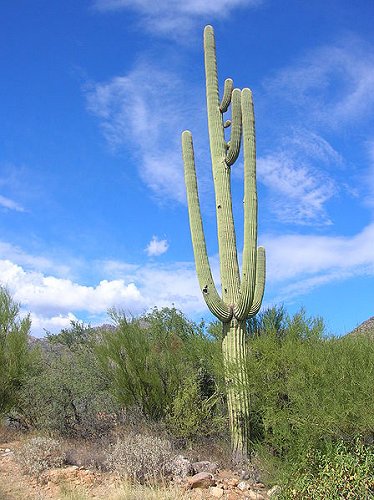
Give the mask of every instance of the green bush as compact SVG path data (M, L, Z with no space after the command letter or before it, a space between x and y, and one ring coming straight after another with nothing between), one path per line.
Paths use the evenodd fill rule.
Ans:
M349 448L359 435L368 440L372 439L374 427L374 342L365 338L325 338L323 326L322 320L307 318L302 311L292 318L286 317L282 335L273 328L263 330L249 341L248 369L252 404L252 437L255 447L273 460L278 476L293 474L289 471L309 454L324 457L330 445L335 450L343 441Z
M19 392L25 380L32 370L36 363L36 353L31 352L28 346L28 342L31 323L29 316L20 319L20 305L14 301L8 290L0 285L0 415L5 413L11 409L17 402Z
M216 435L222 433L225 428L226 420L222 410L224 408L221 395L217 392L212 393L209 397L203 397L197 374L190 376L183 383L180 387L170 406L166 419L167 427L175 437L190 440L195 440L205 436Z
M328 442L322 450L314 450L306 454L298 464L294 464L289 473L289 477L286 485L283 489L280 499L306 499L325 500L348 499L365 499L374 498L374 446L364 446L359 438L352 443L346 443L342 441L335 443Z
M217 362L217 355L219 347L206 336L202 325L197 325L187 320L182 313L174 308L164 308L160 310L155 309L149 314L129 320L122 314L114 311L111 314L116 328L103 333L103 341L97 345L96 351L103 372L111 383L111 388L118 402L125 407L138 406L146 417L157 420L164 417L181 387L191 375L200 373L201 391L203 397L208 398L215 392L214 367Z
M71 328L63 330L63 335L49 336L50 348L45 350L40 370L25 382L17 408L18 417L27 427L56 433L69 437L96 438L105 435L116 422L116 417L119 409L110 394L109 387L110 382L102 374L90 341L82 342L81 332L82 324L72 323ZM77 335L78 341L64 343L65 338L74 339ZM85 327L87 335L89 327Z

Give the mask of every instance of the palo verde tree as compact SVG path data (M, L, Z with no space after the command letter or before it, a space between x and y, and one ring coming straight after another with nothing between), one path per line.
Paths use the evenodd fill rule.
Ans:
M204 29L204 45L207 105L210 146L215 192L222 298L218 293L212 277L203 229L198 193L192 137L190 130L182 133L182 145L190 225L196 268L199 284L208 308L223 324L223 338L222 345L227 391L227 396L232 443L233 459L239 461L247 457L249 441L249 425L250 403L247 390L246 353L246 320L258 313L262 300L265 282L265 251L263 247L257 247L257 201L255 135L252 93L250 89L234 89L232 79L225 79L223 96L221 101L219 95L214 30L210 25ZM241 142L243 147L244 165L244 243L241 274L239 269L232 207L231 184L231 167L237 159L241 148ZM231 127L231 139L226 142L224 129ZM223 116L231 106L231 120L225 120Z
M30 371L33 361L33 357L28 347L28 340L31 323L30 317L28 315L22 318L20 316L20 305L14 301L10 293L4 286L0 285L0 415L4 414L14 406L17 400L20 389Z

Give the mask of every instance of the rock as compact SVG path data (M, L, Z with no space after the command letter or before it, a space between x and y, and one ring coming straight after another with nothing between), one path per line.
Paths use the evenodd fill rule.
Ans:
M79 469L77 466L67 466L69 467L61 468L51 469L47 471L43 474L43 480L49 484L57 484L64 481L72 482L76 482L90 485L94 483L95 477L94 473L92 471Z
M213 486L209 488L209 493L215 498L222 498L224 494L224 490L222 488Z
M257 482L253 484L253 487L257 489L264 489L265 487L265 485L261 482Z
M192 467L195 473L204 472L208 472L213 474L217 472L218 468L218 464L208 461L198 461L200 462L196 462L192 463Z
M237 493L233 492L229 492L227 495L227 500L238 500L239 497Z
M240 479L245 480L250 480L254 482L260 481L259 480L260 474L258 468L253 464L247 464L240 470L239 471Z
M181 478L185 478L185 477L193 474L193 468L190 461L186 458L181 455L178 455L171 460L166 466L166 470L167 474L171 475L174 479Z
M247 498L250 500L264 500L264 496L261 494L253 490L249 490L247 493Z
M205 472L201 472L193 476L188 478L188 484L189 488L193 489L196 488L202 488L206 489L210 487L215 485L215 481L213 476L211 473Z
M245 480L247 480L251 478L251 475L249 471L247 470L242 470L240 473L240 479Z
M235 478L230 478L226 480L226 482L228 486L228 487L233 488L237 487L239 483L239 480Z
M242 491L246 491L249 490L250 486L246 481L242 481L237 484L237 488Z
M270 498L272 497L274 498L278 496L281 492L281 487L279 485L275 485L270 489L268 490L267 494Z

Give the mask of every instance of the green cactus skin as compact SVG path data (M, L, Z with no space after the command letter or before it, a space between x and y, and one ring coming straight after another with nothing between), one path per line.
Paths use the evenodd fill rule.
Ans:
M233 460L237 462L247 458L249 441L249 398L245 389L247 382L246 361L246 319L254 315L259 311L263 297L265 282L265 249L257 246L257 205L255 132L252 93L249 89L234 89L232 79L225 79L223 98L220 102L219 95L214 30L211 26L206 26L204 33L204 42L206 89L210 148L215 192L222 298L218 293L213 280L207 253L200 208L196 175L192 137L190 131L184 131L182 135L182 147L191 234L198 280L204 298L209 309L223 324L223 337L222 348L225 371L230 428L232 441ZM243 146L244 166L244 241L241 276L239 270L232 205L231 186L231 168ZM231 127L231 138L226 143L224 129ZM224 120L223 115L231 106L231 120Z

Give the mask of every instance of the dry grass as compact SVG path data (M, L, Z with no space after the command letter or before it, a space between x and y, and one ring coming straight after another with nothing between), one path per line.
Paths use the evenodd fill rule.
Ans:
M190 498L186 492L175 486L156 486L135 484L128 482L123 482L115 486L108 488L105 495L106 500L187 500ZM81 489L67 485L64 485L60 487L59 500L89 500L93 497L88 492L81 488Z
M141 499L148 500L186 500L189 498L187 494L180 489L174 486L152 486L126 483L122 483L119 487L116 488L112 495L110 495L109 500L137 500Z
M19 439L22 432L18 430L5 425L1 421L0 423L0 443L4 443L11 442L11 441Z

